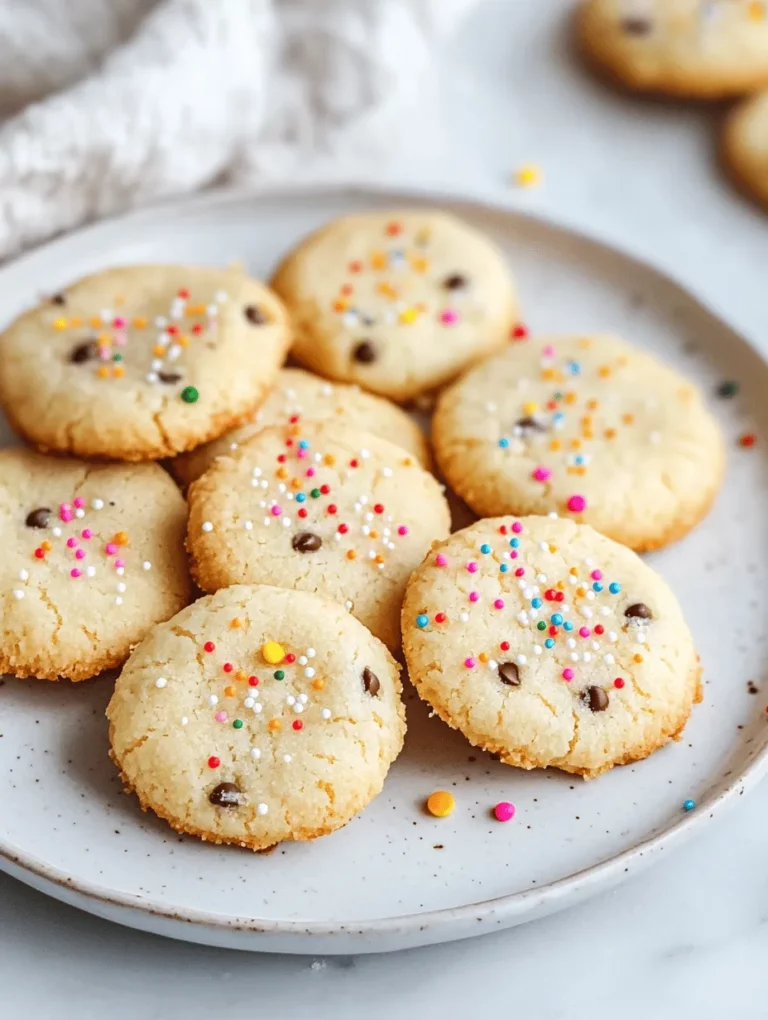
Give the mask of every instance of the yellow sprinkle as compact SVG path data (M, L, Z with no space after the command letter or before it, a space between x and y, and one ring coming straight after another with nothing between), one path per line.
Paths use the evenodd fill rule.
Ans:
M428 798L426 804L428 812L436 817L447 817L452 813L455 807L455 800L452 794L446 791L434 791Z
M748 7L748 15L751 21L763 21L766 17L766 13L765 4L760 0L752 0Z
M411 259L411 266L415 272L423 273L427 271L429 264L427 260L423 256L415 255Z
M272 641L267 641L262 647L261 651L263 657L268 664L279 664L285 657L285 650L279 643Z
M514 182L517 186L526 188L535 186L539 184L542 176L540 168L534 164L523 164L515 171L513 176Z
M374 269L382 269L386 267L386 257L384 253L380 251L375 251L371 253L371 264Z
M382 281L376 285L376 289L381 295L394 300L397 296L397 290L387 281Z
M58 318L53 321L53 327L58 330L63 330L68 328L69 323L68 319L64 318Z
M242 624L240 618L234 617L230 622L230 628L237 629L241 628Z
M550 543L549 546L549 552L553 554L557 552L557 546L554 544Z
M537 402L528 402L524 403L523 408L524 414L528 415L532 415L537 411L538 407Z
M398 317L401 324L409 324L414 322L418 318L419 312L417 308L411 307L401 312Z

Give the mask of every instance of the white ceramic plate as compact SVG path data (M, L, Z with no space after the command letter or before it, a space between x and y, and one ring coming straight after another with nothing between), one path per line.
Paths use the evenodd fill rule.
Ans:
M738 397L712 401L728 438L729 466L724 492L706 522L682 542L651 559L677 591L692 626L705 668L705 702L695 710L683 740L637 765L618 769L590 783L553 772L524 773L494 762L433 718L409 692L407 744L380 797L348 827L315 843L285 845L267 857L181 838L123 794L109 758L103 711L112 687L108 678L75 685L7 679L0 694L0 867L43 891L109 919L178 938L245 949L323 953L384 951L463 937L510 926L571 904L617 882L707 823L728 802L745 792L767 768L765 696L748 694L748 681L760 682L766 658L766 622L758 596L768 582L768 492L765 448L740 449L735 439L746 429L768 437L768 367L758 354L677 285L621 253L532 217L444 196L354 190L288 191L259 196L212 196L106 223L60 240L0 271L0 322L76 277L110 264L169 260L225 264L239 258L258 276L268 276L275 261L305 233L336 215L370 207L432 202L451 208L493 236L504 249L519 281L527 322L536 331L615 330L656 351L712 392L723 378L741 381ZM453 815L439 821L423 814L423 800L436 787L454 791L458 805ZM490 810L501 798L516 803L518 815L508 825L492 821ZM697 800L695 812L681 810L687 797Z

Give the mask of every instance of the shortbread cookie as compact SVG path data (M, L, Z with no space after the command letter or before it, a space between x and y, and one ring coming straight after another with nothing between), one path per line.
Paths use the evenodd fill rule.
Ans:
M474 369L441 395L433 422L433 441L437 460L449 484L480 516L555 512L569 514L638 551L660 547L684 535L706 514L721 484L724 468L724 446L719 429L695 386L651 356L612 336L570 336L519 342Z
M298 423L264 429L229 457L222 457L189 489L190 513L187 543L194 575L203 591L213 591L232 584L269 584L319 593L339 601L391 649L400 647L399 613L407 579L429 549L432 541L447 536L450 525L449 509L438 482L408 453L380 438L332 423Z
M26 449L0 450L0 671L23 677L82 680L121 664L153 624L168 619L188 603L192 589L183 548L187 506L171 479L158 465L96 465L77 460L46 457Z
M295 335L293 355L321 375L350 382L402 402L451 379L469 364L503 345L516 318L515 290L501 254L486 238L455 218L429 209L356 215L336 220L301 243L279 268L272 283L290 309Z
M169 464L170 471L184 488L206 471L218 456L231 453L266 426L299 422L332 420L347 427L381 436L413 454L423 466L428 467L430 462L428 442L423 432L412 418L402 410L388 401L349 385L335 384L300 369L288 368L281 371L274 387L249 423L172 460Z
M728 169L737 182L764 205L768 207L768 92L761 92L736 107L727 120L723 140L723 156Z
M403 609L403 643L410 677L419 693L449 725L462 731L472 743L500 756L505 763L528 769L552 766L590 778L616 765L640 760L681 733L694 702L701 700L698 660L681 609L666 583L630 550L571 520L545 517L483 519L434 548L409 582Z
M697 98L714 99L742 94L768 85L768 5L762 0L587 0L579 12L579 36L584 53L599 68L624 85L637 90Z
M267 587L234 586L202 599L150 633L132 655L118 679L108 710L112 756L128 788L136 793L144 809L150 808L177 830L217 843L231 843L257 850L288 840L302 840L324 835L345 824L380 792L389 767L402 748L405 726L398 667L383 645L340 606L312 594Z
M169 456L208 441L249 417L275 380L290 340L285 310L270 290L237 270L149 265L107 270L76 283L16 320L0 338L0 400L15 430L41 449L133 461Z

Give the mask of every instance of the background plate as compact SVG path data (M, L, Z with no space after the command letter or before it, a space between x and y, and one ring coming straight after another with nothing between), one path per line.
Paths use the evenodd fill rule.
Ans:
M618 769L590 783L554 772L526 773L498 764L428 714L408 689L409 738L381 796L346 828L313 844L287 844L266 857L177 836L123 793L109 758L103 711L111 692L108 678L75 685L6 679L0 693L0 867L37 888L110 919L155 932L210 944L273 951L332 953L383 951L463 937L522 922L573 903L601 887L610 886L703 825L766 770L766 699L760 691L768 635L757 597L768 581L768 491L764 448L740 449L736 438L745 430L768 435L768 366L744 341L670 280L612 248L521 213L442 195L356 189L321 191L288 190L266 194L210 196L108 222L55 242L0 271L0 323L76 277L111 264L167 260L225 264L236 258L261 277L303 234L335 216L364 208L434 203L453 210L491 235L504 250L518 279L527 323L535 332L614 330L659 354L712 392L723 379L738 379L742 391L731 401L712 399L728 439L729 464L725 487L711 515L690 537L649 559L677 591L690 622L704 666L705 702L695 710L683 740L637 765ZM435 788L451 789L458 800L453 816L439 820L423 815L423 800ZM506 826L493 821L489 811L500 798L516 803L517 817ZM692 796L699 806L685 815L681 803Z

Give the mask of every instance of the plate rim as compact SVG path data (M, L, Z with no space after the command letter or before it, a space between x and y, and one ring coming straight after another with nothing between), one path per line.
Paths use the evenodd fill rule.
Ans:
M66 871L52 866L8 840L0 831L0 870L67 903L76 895L81 907L104 916L104 906L130 913L129 925L148 929L153 918L213 931L292 938L299 937L302 942L338 936L376 937L431 932L419 942L435 942L487 931L483 923L493 919L497 927L509 926L517 918L540 916L553 911L561 899L574 899L620 881L632 863L639 868L664 850L681 845L745 793L751 790L768 771L768 734L755 748L750 761L738 774L715 787L715 793L696 810L618 854L542 886L457 906L387 917L334 922L293 919L265 919L229 916L185 907L176 909L133 893L126 893L82 879L74 880ZM565 217L473 189L418 182L410 184L381 181L298 182L209 191L147 206L127 214L102 220L56 238L0 266L0 283L24 271L42 257L55 257L74 243L87 244L118 228L133 231L147 219L155 225L160 218L199 215L249 201L359 197L372 196L406 201L421 200L428 204L461 203L566 233L617 253L667 280L742 339L763 362L768 360L760 345L729 324L726 314L664 264L599 231ZM137 910L145 923L134 923ZM299 951L312 952L311 945Z

